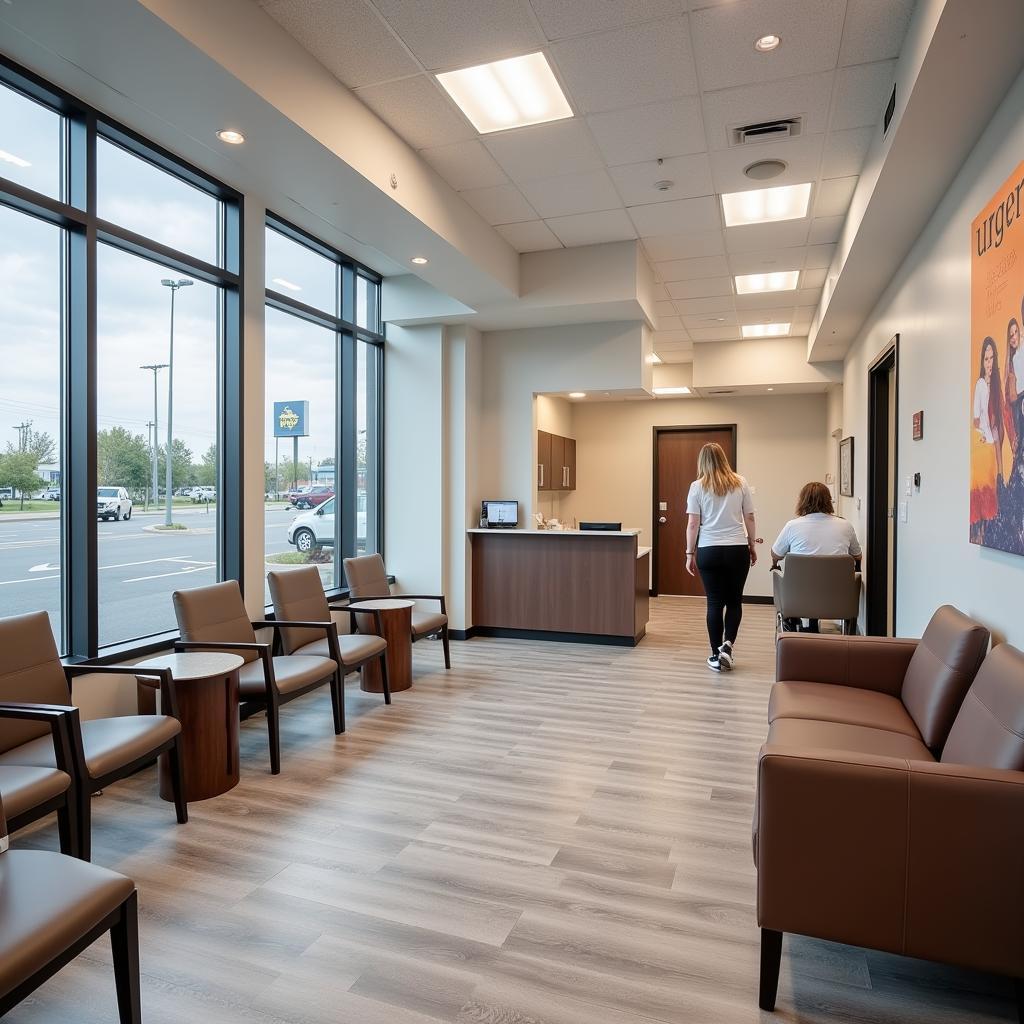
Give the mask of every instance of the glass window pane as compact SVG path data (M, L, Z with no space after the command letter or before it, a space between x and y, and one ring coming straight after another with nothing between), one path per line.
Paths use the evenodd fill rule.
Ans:
M97 500L99 639L102 646L177 628L171 600L172 591L210 584L218 580L216 519L219 323L220 289L198 281L178 288L165 287L161 280L187 280L159 265L103 244L98 247ZM168 408L172 414L170 530L166 528ZM173 295L173 356L171 348L171 307ZM156 482L154 492L154 433Z
M381 348L357 340L356 411L357 416L356 491L356 554L372 553L380 550L378 533L379 517L378 506L381 487L379 468L380 380Z
M265 488L268 498L266 516L266 560L268 570L286 568L290 565L316 564L326 589L334 586L336 570L334 500L336 453L336 370L338 343L336 333L275 309L266 308L266 371Z
M6 86L0 85L0 175L55 199L62 199L62 116Z
M97 143L97 214L102 218L165 245L214 265L222 265L220 240L221 204L219 200L100 137Z
M45 609L62 652L61 583L61 439L62 263L64 240L62 229L0 206L0 365L4 366L0 381L0 507L0 617Z
M311 307L324 311L332 315L338 315L338 273L337 264L269 227L266 231L266 288L284 294Z
M379 301L380 285L364 277L356 275L356 325L380 333L379 315Z

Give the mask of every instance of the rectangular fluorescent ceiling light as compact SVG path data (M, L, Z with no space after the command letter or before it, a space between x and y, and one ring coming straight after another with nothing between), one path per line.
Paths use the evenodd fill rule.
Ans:
M483 134L572 117L573 113L543 53L536 53L436 75L437 79L478 131Z
M790 333L791 323L769 323L767 324L743 325L742 330L742 338L770 337L777 337L786 336Z
M799 271L785 271L760 274L741 275L735 277L736 294L746 294L793 290L797 288L799 277Z
M804 218L807 214L812 183L794 185L721 194L725 223L727 227L773 222Z
M691 393L691 388L684 386L678 387L657 387L653 389L653 394L658 395L666 396L669 395L686 395Z
M27 168L32 166L30 162L4 150L0 150L0 162L8 163L20 168Z

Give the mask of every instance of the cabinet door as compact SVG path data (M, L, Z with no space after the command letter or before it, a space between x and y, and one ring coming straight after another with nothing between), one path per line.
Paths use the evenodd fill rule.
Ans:
M550 490L564 490L564 438L559 435L551 434L551 477Z
M564 438L564 458L566 469L566 481L567 489L572 490L576 490L576 440L571 438Z
M552 435L544 431L538 431L538 461L536 482L539 491L552 490L552 468L551 464L552 444Z

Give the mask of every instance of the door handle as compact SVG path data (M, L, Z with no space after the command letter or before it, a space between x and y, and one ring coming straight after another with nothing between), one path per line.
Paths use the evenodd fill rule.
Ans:
M542 487L544 486L544 464L540 463L542 464L538 464L539 474L539 486Z
M667 517L663 516L659 517L659 523L663 524L667 523Z
M568 487L568 477L569 469L567 466L563 466L562 469L563 470L562 477L562 483L563 487Z

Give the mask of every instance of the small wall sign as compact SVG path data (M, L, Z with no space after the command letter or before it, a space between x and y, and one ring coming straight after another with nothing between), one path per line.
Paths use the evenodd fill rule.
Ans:
M918 411L913 414L913 419L912 434L913 440L921 440L923 437L923 411Z

